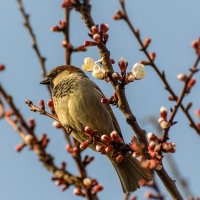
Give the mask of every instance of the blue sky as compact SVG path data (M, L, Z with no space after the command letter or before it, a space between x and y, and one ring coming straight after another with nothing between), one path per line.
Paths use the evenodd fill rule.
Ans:
M45 88L38 84L41 79L40 66L31 46L31 40L22 24L22 18L15 1L1 0L0 15L0 62L7 66L6 71L0 74L0 81L13 96L16 104L26 118L33 117L37 119L38 124L36 130L37 134L47 133L52 140L47 150L56 157L55 162L58 164L65 160L67 161L69 170L77 173L76 167L70 157L65 151L65 144L62 134L52 127L52 120L35 113L30 112L23 101L28 98L36 102L41 99L48 100L48 94ZM166 71L167 78L178 95L183 85L175 78L179 72L188 72L188 68L194 63L195 55L191 46L191 41L199 37L200 2L198 0L184 1L179 0L175 1L170 0L162 2L158 0L150 1L143 0L137 1L126 0L129 17L140 30L143 40L147 35L153 39L149 50L157 52L156 63L160 69ZM22 141L15 132L5 121L0 120L0 161L1 165L0 176L0 199L8 200L17 199L42 200L46 199L50 200L77 199L72 193L72 188L63 193L50 179L52 175L45 170L33 153L25 149L20 155L15 152L14 147ZM31 15L30 19L37 37L42 54L47 58L46 66L48 71L56 66L64 64L64 51L61 46L62 34L52 33L50 27L57 24L59 20L63 19L63 11L60 6L62 1L37 0L33 1L27 0L24 5ZM129 63L129 70L133 64L145 58L139 50L139 45L123 21L112 21L112 17L119 6L118 1L92 0L92 14L96 23L108 23L110 28L109 33L110 37L108 45L112 57L117 61L121 57L125 57ZM146 67L146 78L129 85L126 91L131 107L139 122L148 133L156 130L151 124L143 124L144 119L151 116L159 117L159 107L163 105L169 109L174 103L167 101L168 95L153 69ZM180 111L175 118L179 123L170 130L170 140L177 144L177 151L173 156L179 167L180 171L188 181L192 191L196 196L200 196L199 187L199 175L200 160L198 156L200 149L200 138L189 126L185 116ZM104 156L88 151L89 155L96 155L95 162L89 166L89 175L96 178L104 185L105 189L100 195L100 199L122 199L122 190L116 174L109 162ZM78 13L73 12L71 26L71 41L75 46L81 44L88 39L87 30ZM85 57L89 56L99 59L97 48L93 47L86 52L72 55L72 64L81 66ZM184 103L194 101L191 111L200 106L200 87L198 83L193 89L191 94L185 98ZM117 109L113 108L128 143L133 134L125 121L124 117ZM113 94L112 86L102 81L94 80L89 73L88 76L100 86L107 97ZM139 199L143 199L145 188L135 192ZM163 192L169 200L170 198L161 182L160 184ZM196 74L197 82L200 74ZM171 176L173 174L168 170Z

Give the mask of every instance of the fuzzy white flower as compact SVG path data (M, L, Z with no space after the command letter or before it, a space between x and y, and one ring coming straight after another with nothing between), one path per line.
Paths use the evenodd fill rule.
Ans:
M95 64L93 68L92 74L95 78L99 79L103 79L104 77L105 72L104 68L101 67L97 64Z
M137 80L143 79L145 76L144 65L139 63L137 63L133 66L132 71L132 73L135 77Z
M82 65L82 69L85 71L91 71L89 72L93 71L93 69L95 65L95 60L94 59L90 57L86 57L84 60L84 64Z

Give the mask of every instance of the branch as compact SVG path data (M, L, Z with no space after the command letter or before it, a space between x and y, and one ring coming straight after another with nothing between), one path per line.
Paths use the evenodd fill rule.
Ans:
M33 30L32 26L31 26L29 18L30 16L26 13L22 0L16 0L18 4L19 8L20 11L24 20L24 25L27 29L32 41L32 46L35 52L40 63L42 75L43 79L47 75L45 62L46 61L45 57L43 57L39 49L39 46L37 42L36 37ZM49 86L47 86L50 95L51 97L51 92Z
M125 91L124 87L115 80L113 80L111 75L112 75L113 71L114 73L110 59L110 54L106 46L103 42L100 42L97 46L99 50L100 55L102 59L102 63L105 68L106 71L116 92L118 99L118 105L120 109L123 113L127 121L127 122L131 127L137 136L139 141L144 144L145 144L146 149L148 145L148 142L146 138L146 131L140 128L139 124L137 122L136 118L133 114L128 103L127 99L125 95ZM173 198L182 200L183 199L176 186L174 182L169 176L163 167L160 171L156 170L157 173L163 182L165 186ZM88 4L82 4L81 5L79 1L76 1L75 9L79 12L81 13L82 18L89 29L94 25L94 22L90 14L90 5Z
M160 71L158 67L154 62L154 61L151 57L147 49L147 47L145 47L142 40L138 29L135 29L129 18L125 7L125 3L124 0L120 0L120 3L123 11L123 15L121 19L123 19L127 24L130 29L141 47L141 51L143 51L148 60L149 63L155 71L164 84L164 88L168 91L173 98L173 99L177 101L178 99L178 98L168 82L166 78L165 73ZM181 103L180 102L180 106L182 110L185 114L189 121L192 128L194 128L198 135L200 135L200 131L196 125L187 108ZM198 57L196 62L195 65L198 65L200 57Z

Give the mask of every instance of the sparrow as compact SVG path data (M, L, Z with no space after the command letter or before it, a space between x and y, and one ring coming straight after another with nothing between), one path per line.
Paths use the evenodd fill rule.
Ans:
M52 70L41 82L41 84L45 84L51 87L54 108L60 122L66 129L70 127L73 131L71 133L76 140L81 143L87 140L87 137L84 132L86 126L97 132L94 133L101 136L104 135L110 135L110 133L114 131L118 133L122 142L123 140L120 128L113 112L109 104L105 104L101 102L102 98L105 98L104 94L94 82L90 80L82 70L77 67L70 65L62 65L64 66L59 66ZM146 169L141 166L139 161L135 158L128 152L124 155L122 161L118 163L114 157L113 159L112 152L110 153L106 153L107 157L109 158L117 173L119 177L124 193L136 191L135 190L140 187L139 181L143 180L147 182L152 179L150 172ZM92 143L88 146L96 152L95 144L96 143Z

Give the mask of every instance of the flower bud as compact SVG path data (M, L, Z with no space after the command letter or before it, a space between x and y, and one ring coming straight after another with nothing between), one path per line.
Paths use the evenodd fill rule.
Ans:
M5 66L2 64L0 64L0 71L1 71L5 70Z
M93 38L95 42L95 43L99 44L101 40L101 38L99 34L95 34L94 33Z
M104 68L101 67L97 64L96 63L93 69L92 75L96 78L99 79L103 79L105 74L105 72Z
M113 150L113 146L111 145L105 147L105 152L107 153Z
M95 65L95 60L94 59L90 57L86 57L84 60L84 64L82 65L82 69L85 71L93 71L93 69Z
M21 152L22 150L26 145L23 143L19 143L21 144L16 145L15 149L17 152Z
M157 144L153 141L151 141L148 146L149 151L150 150L154 149L154 148L156 145Z
M121 57L118 63L120 69L123 74L126 70L128 65L128 62L122 57Z
M181 81L186 81L187 79L187 75L182 73L181 73L177 75L177 79Z
M31 145L34 139L32 135L28 134L26 136L25 134L24 141L27 145Z
M164 120L164 122L163 120L160 124L160 126L162 129L166 129L170 127L170 126L169 122L168 122Z
M122 162L124 158L123 155L118 155L116 158L117 163L118 163Z
M104 98L101 98L101 103L105 104L109 104L110 103L108 99Z
M155 59L156 55L156 53L154 52L150 53L149 52L149 56L152 61Z
M84 44L85 47L95 46L97 44L95 42L89 41L85 41Z
M132 73L138 81L139 80L140 80L144 78L145 76L144 65L137 63L133 66L132 71Z
M115 14L112 18L115 20L119 20L123 18L124 18L124 14L121 10L117 10Z
M81 143L80 144L79 146L81 150L82 150L86 149L89 145L89 142L87 140Z
M103 186L99 184L95 186L94 186L92 190L92 193L95 194L103 190Z
M104 151L104 146L103 146L99 144L97 145L96 145L95 149L97 150L95 151L102 152Z
M143 44L143 48L146 49L149 45L151 42L151 38L150 37L146 37L146 38Z
M47 103L47 105L51 111L55 111L54 110L53 100L51 98Z
M111 142L111 138L110 137L106 135L102 135L101 137L101 141L107 144L109 144Z
M83 195L82 194L82 192L80 188L74 188L73 190L73 194L79 196Z
M89 178L85 178L83 179L83 183L87 188L91 188L92 184L92 180Z
M118 132L116 131L114 131L110 133L110 136L113 141L118 140L120 138Z
M54 120L52 124L53 126L53 127L57 128L61 128L63 126L59 123L61 122L59 122L55 120Z
M196 117L199 118L200 118L200 109L196 109L195 112L194 112Z
M96 34L99 33L99 30L97 25L95 25L91 27L90 31L92 34Z
M152 141L158 141L159 139L154 133L150 132L149 134L148 132L148 139Z
M166 119L168 111L167 110L163 105L160 109L160 116L165 119Z
M100 25L100 31L104 33L106 33L108 31L109 27L109 25L105 23L104 23Z
M187 85L187 89L188 91L195 85L196 81L196 80L197 79L191 78L188 83Z
M58 26L53 26L49 29L54 32L58 32L63 31L61 30L63 29Z
M64 1L61 6L63 8L67 8L73 6L73 4L72 0L64 0Z
M45 110L45 107L44 100L40 100L39 102L39 106L41 110Z

